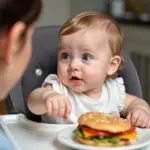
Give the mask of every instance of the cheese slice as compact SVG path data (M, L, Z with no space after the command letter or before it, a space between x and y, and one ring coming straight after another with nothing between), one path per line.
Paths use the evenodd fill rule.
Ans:
M83 134L85 138L94 137L93 135L84 130L83 129Z
M132 139L132 140L136 139L137 133L135 130L134 132L124 135L117 136L121 139L128 139L128 140Z

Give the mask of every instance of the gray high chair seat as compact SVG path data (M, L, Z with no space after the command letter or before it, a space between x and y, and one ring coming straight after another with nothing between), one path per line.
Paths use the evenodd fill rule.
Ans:
M23 113L28 119L39 122L42 118L31 113L27 107L27 99L29 95L35 88L40 87L45 78L51 73L56 73L57 60L58 42L58 35L60 27L61 26L49 26L47 27L42 27L36 28L35 33L33 39L33 51L31 60L22 78L14 87L9 93L9 95L6 101L8 108L8 113L12 114L19 113ZM126 89L126 92L135 95L139 97L142 97L141 88L138 76L134 66L128 54L126 52L124 55L125 65L125 69L121 72L119 76L123 77Z

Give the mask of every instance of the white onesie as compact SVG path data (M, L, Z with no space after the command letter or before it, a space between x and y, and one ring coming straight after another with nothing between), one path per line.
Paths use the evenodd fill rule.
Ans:
M67 120L65 120L61 118L52 116L42 115L42 122L49 123L63 124L68 123L77 123L78 117L82 114L91 111L101 112L114 114L119 116L124 107L125 89L124 83L122 78L121 77L114 79L107 79L103 85L102 86L102 90L101 97L98 99L93 99L88 97L82 93L78 93L73 91L67 87L62 84L59 80L56 74L50 74L45 80L43 84L43 86L47 84L51 84L54 91L61 93L68 97L72 105L72 108L71 113Z

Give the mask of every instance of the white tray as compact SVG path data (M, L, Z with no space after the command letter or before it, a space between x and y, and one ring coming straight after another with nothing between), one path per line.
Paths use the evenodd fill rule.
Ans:
M56 139L57 132L64 128L72 126L75 126L71 124L67 125L51 124L37 123L29 120L25 118L25 116L21 114L16 114L18 115L6 115L0 116L0 123L2 127L6 133L11 139L15 145L17 150L74 150L72 149L64 146L59 143Z
M64 128L76 126L77 125L67 124L69 125L63 124L65 125L55 124L51 124L37 123L29 120L22 114L19 114L15 115L6 115L0 116L0 124L6 133L11 139L15 145L17 150L74 150L76 149L72 149L61 144L56 140L57 132ZM138 150L150 150L150 144L149 146Z

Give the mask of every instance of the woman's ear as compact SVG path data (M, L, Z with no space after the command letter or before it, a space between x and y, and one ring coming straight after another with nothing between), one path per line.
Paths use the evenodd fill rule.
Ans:
M111 58L110 63L107 74L108 75L110 76L117 72L118 69L121 62L121 57L117 55L116 55Z
M5 43L3 57L3 59L6 64L11 64L9 65L13 64L16 58L18 51L20 51L20 47L22 43L21 42L21 38L26 29L26 25L22 22L16 22L18 23L14 24L10 31L8 32L7 37L5 40L6 40Z

